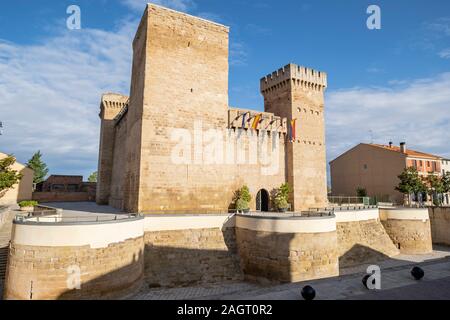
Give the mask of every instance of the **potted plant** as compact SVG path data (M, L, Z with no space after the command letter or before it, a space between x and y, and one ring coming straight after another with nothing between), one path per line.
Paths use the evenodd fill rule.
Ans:
M274 203L279 212L283 212L283 213L287 212L288 208L289 208L289 204L286 198L280 194L279 194L275 197L274 202Z
M285 183L280 186L276 192L274 197L273 202L276 208L279 212L287 212L287 211L289 207L288 199L289 197L289 193L292 191L289 185L290 184Z
M31 201L22 201L18 203L19 206L21 211L25 211L29 212L30 211L34 211L34 206L35 208L38 204L38 202L37 201L33 201L29 200Z
M239 212L243 212L248 213L249 211L249 203L245 201L246 200L239 198L236 202L236 210Z
M249 189L245 184L242 188L235 192L235 209L239 212L243 212L247 213L250 211L249 204L250 203L252 198Z

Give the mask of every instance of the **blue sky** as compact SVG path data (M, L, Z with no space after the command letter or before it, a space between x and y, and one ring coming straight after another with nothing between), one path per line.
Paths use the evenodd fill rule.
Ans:
M244 108L263 109L263 100L259 93L259 78L291 62L328 72L329 84L326 96L327 143L328 161L357 143L371 141L381 143L407 141L409 147L450 157L450 1L405 1L401 0L379 1L348 0L296 1L281 0L277 1L160 0L154 2L230 26L230 105ZM131 41L146 1L136 0L61 1L47 0L35 1L18 0L2 3L0 14L0 119L4 124L4 135L0 137L0 151L13 153L24 163L36 149L41 149L52 173L87 174L96 170L98 147L98 105L101 92L114 91L128 94L131 57ZM66 29L66 7L76 3L81 9L82 29L74 31ZM382 30L369 30L366 26L367 8L371 3L381 7Z

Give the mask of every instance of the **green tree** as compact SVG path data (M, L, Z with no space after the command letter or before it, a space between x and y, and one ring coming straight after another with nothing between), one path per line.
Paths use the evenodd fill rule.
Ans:
M449 193L450 191L450 172L448 172L444 174L442 178L443 188L444 189L443 193Z
M27 164L28 168L32 169L34 172L34 176L33 181L34 183L38 183L42 182L47 175L49 170L48 169L47 165L42 161L42 155L40 151L37 151L28 162Z
M11 155L7 156L7 157L0 160L0 199L6 192L6 191L12 187L19 182L23 175L16 171L11 169L11 167L16 161L15 157Z
M88 182L97 182L98 172L93 172L88 178Z
M439 177L434 175L430 175L429 177L428 175L427 181L429 186L428 190L428 194L432 197L433 201L433 203L437 206L441 205L442 203L440 195L444 193L445 193L445 189L446 189L443 181L444 180Z
M358 187L356 191L357 195L357 197L367 197L367 192L365 188L359 187Z
M426 186L420 177L416 168L412 167L409 167L404 169L404 170L398 177L400 181L398 186L394 189L404 194L408 199L408 203L410 206L412 202L411 199L411 195L416 194L420 192L424 192L426 190Z

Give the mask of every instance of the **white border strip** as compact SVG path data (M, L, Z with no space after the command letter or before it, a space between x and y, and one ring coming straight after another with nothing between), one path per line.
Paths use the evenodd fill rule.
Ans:
M238 215L236 218L236 227L239 228L265 232L284 233L322 233L331 232L336 230L336 219L334 216L328 217L306 218L279 218L273 219L256 216L242 216Z
M427 208L423 209L400 209L396 208L394 209L380 209L380 214L384 216L388 219L403 220L420 220L424 221L429 220L429 213Z
M379 210L376 208L372 209L359 210L339 211L335 211L334 213L336 216L336 222L338 223L349 222L364 221L371 220L375 220L379 219Z
M84 225L42 225L14 224L12 240L14 244L30 246L59 247L72 247L89 246L92 248L104 248L113 243L119 243L129 239L134 239L143 236L143 219L121 222Z

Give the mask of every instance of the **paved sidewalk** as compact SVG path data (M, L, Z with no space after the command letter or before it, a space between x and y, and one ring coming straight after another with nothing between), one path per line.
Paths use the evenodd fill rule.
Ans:
M436 247L433 253L426 255L403 255L378 263L381 269L381 291L373 292L363 287L362 280L368 265L344 269L339 277L279 285L267 286L244 282L219 284L211 286L197 286L185 288L159 289L150 289L144 288L140 293L128 298L139 300L296 300L303 299L300 292L304 285L311 285L315 288L318 300L359 299L388 299L401 296L403 300L417 298L418 294L408 292L422 292L420 286L425 285L425 290L431 290L433 282L450 278L450 248L444 247ZM418 282L411 276L410 271L415 264L421 266L425 272L425 278ZM444 290L445 286L441 284L438 288L441 298L450 300L450 285L448 290ZM411 291L411 286L418 286L415 290ZM386 297L382 296L386 291ZM396 288L396 291L389 291Z

